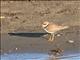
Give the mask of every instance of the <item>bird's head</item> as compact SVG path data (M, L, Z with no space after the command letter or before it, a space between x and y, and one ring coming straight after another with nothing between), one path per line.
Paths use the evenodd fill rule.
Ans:
M48 21L44 21L42 24L43 29L44 28L48 26L49 24L49 22Z

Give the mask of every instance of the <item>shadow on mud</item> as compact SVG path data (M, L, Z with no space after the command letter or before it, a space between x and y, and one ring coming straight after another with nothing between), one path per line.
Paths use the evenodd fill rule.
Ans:
M45 35L49 33L7 33L12 36L17 36L28 37L43 37L41 36Z

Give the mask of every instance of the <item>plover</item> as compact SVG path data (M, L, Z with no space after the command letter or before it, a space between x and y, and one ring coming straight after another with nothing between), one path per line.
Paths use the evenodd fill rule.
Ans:
M42 26L45 31L50 34L49 36L49 40L48 41L52 42L54 40L55 34L56 32L61 30L69 28L69 26L64 26L53 23L51 23L47 21L46 21L42 23Z

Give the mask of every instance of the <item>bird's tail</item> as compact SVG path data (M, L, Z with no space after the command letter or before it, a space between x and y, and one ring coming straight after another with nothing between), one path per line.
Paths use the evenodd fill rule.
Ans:
M65 26L61 29L65 29L69 28L69 26Z
M64 26L64 29L69 28L69 26Z

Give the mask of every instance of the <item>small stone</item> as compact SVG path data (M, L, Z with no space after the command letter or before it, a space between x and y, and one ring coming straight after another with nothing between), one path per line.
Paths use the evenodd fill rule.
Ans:
M5 16L0 16L1 19L5 18Z
M72 40L67 41L70 43L74 43L74 41Z
M18 48L15 49L18 50Z
M58 34L57 34L58 37L62 35Z
M13 3L15 1L9 1L9 3Z
M45 35L42 36L45 37L49 35L47 34Z

